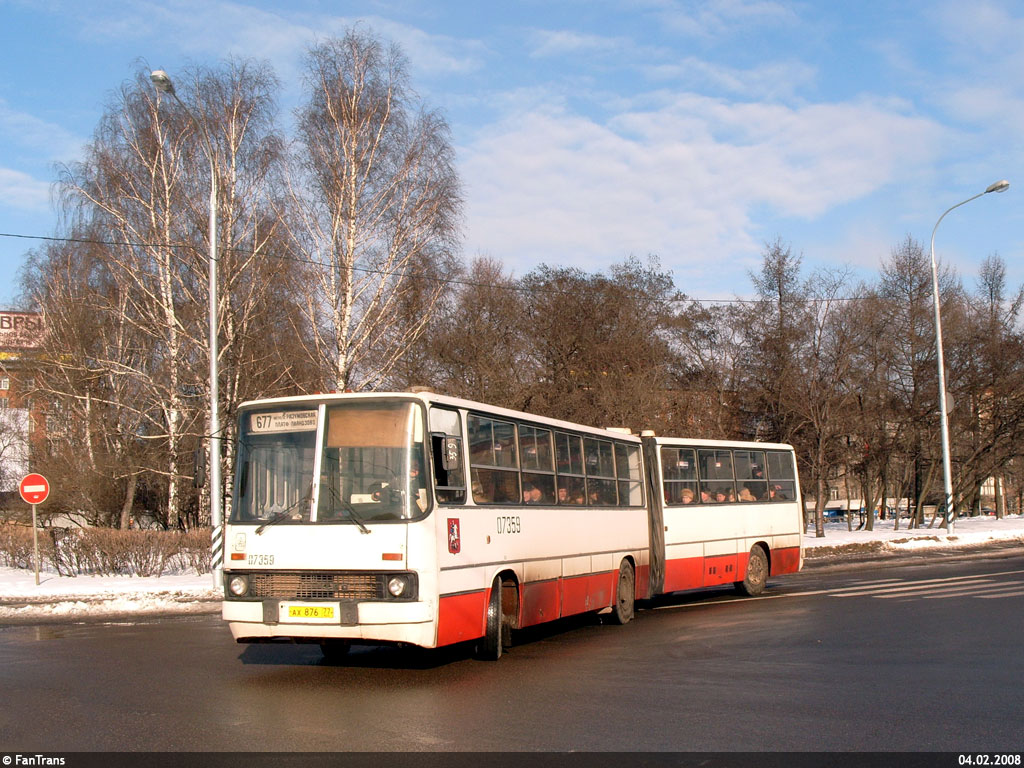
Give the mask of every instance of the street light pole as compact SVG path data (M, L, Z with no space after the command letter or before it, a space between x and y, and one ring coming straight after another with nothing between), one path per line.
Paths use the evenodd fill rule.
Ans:
M1002 180L992 184L983 191L947 209L939 218L932 232L930 249L937 357L938 375L940 430L943 464L943 474L947 533L951 535L954 531L953 497L947 400L945 378L938 277L935 253L935 235L939 225L945 216L953 210L986 194L993 192L1002 192L1009 188L1009 181Z
M212 574L215 588L220 588L222 579L223 555L223 513L221 479L221 435L219 411L218 335L217 252L217 183L215 154L211 140L204 126L178 97L170 77L162 69L151 72L151 79L157 91L170 95L186 113L202 137L210 166L209 229L209 267L208 272L209 292L209 340L210 358L209 379L210 401L209 405L210 417L209 429L210 451L210 514L212 530Z

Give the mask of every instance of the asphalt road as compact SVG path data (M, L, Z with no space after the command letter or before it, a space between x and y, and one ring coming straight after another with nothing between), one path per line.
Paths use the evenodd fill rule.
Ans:
M516 645L497 663L473 661L465 647L429 652L379 648L359 649L338 665L326 664L315 646L237 646L218 617L207 616L138 623L0 627L0 740L4 750L229 751L776 751L1021 751L1024 746L1024 552L1018 547L988 557L812 570L772 580L765 598L741 599L724 590L688 594L646 608L626 627L604 625L591 618L561 622L517 636Z

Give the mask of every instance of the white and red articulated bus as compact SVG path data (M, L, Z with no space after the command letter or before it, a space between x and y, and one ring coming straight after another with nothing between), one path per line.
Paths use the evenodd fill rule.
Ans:
M599 429L425 392L339 394L251 401L240 406L235 491L225 536L223 616L238 642L317 642L327 656L345 653L352 644L406 644L429 648L473 641L479 656L496 660L510 643L511 631L583 612L605 612L618 624L632 619L635 601L673 592L729 584L748 594L760 594L770 576L797 571L802 565L800 493L792 447L780 444L729 442L632 435L623 431Z

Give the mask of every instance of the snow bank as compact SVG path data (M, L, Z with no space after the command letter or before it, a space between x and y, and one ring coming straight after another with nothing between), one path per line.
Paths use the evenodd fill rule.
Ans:
M98 619L128 615L150 615L212 612L219 609L220 591L213 589L212 575L166 575L159 577L91 576L63 577L51 571L40 573L40 584L36 586L34 571L0 567L0 623L17 623L50 619L87 618Z
M812 530L804 536L804 547L808 556L814 557L815 551L824 552L836 548L839 555L843 549L854 551L870 546L875 549L892 552L930 548L959 548L980 545L988 542L1017 540L1024 543L1024 516L1012 515L998 520L994 517L986 516L958 519L954 526L954 534L950 537L942 527L907 529L907 519L900 519L900 530L895 530L893 520L875 521L875 531L848 531L846 522L828 522L825 526L825 538L817 538Z
M211 575L166 575L159 577L62 577L53 572L42 572L37 587L33 572L9 568L0 568L0 624L36 622L45 620L100 619L130 616L215 612L219 610L220 590L214 588ZM907 530L904 519L899 530L893 530L893 521L876 521L875 531L848 531L844 522L827 522L825 538L816 538L813 530L803 538L807 556L838 556L867 549L895 552L929 547L944 548L978 546L993 541L1024 541L1024 517L1015 515L999 520L992 517L964 518L957 521L954 536L948 536L942 528Z

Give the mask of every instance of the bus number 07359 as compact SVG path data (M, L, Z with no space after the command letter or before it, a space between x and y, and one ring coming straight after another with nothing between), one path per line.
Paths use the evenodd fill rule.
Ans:
M521 532L520 516L514 516L512 517L497 517L497 534L517 534Z

